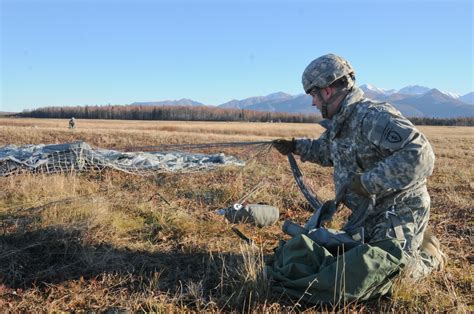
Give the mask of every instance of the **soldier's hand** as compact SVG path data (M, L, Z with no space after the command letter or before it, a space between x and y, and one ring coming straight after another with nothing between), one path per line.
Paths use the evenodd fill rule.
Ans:
M351 182L349 188L356 193L362 196L368 197L370 194L364 187L361 182L361 178L362 174L356 174L352 177Z
M281 139L273 140L272 143L273 147L275 147L281 154L285 155L295 152L296 148L296 141L294 138L291 140Z

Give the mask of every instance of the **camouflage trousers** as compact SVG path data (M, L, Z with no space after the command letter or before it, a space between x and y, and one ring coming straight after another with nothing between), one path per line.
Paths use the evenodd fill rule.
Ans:
M410 277L417 279L426 276L434 269L438 267L439 261L433 257L419 250L425 232L428 224L430 209L430 198L425 185L414 190L384 201L380 204L376 205L374 212L378 214L367 217L364 225L366 241L370 242L387 238L398 238L402 243L403 250L405 251L408 262L406 270Z

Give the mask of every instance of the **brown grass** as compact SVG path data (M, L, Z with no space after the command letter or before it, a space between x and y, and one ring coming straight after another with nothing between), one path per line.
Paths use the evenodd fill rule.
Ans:
M0 179L0 219L2 226L0 261L0 308L12 311L47 311L98 310L161 311L180 310L209 311L265 311L272 312L308 309L273 294L260 270L281 238L286 238L280 230L282 221L288 216L301 223L308 218L305 202L294 182L286 159L274 152L254 159L238 150L225 151L248 159L247 166L222 168L211 172L188 174L160 174L154 177L142 177L111 171L57 175L38 175L24 174ZM364 304L347 306L342 310L395 311L472 311L472 237L474 198L474 127L420 127L433 144L437 156L436 169L428 184L432 200L431 224L449 258L446 270L416 284L400 281L391 297ZM17 144L60 143L83 140L94 146L112 148L179 143L194 143L267 140L279 137L317 137L323 128L312 124L120 121L79 120L77 130L68 130L66 120L17 119L0 118L0 145ZM255 245L251 246L241 243L221 216L214 215L214 211L235 202L260 182L264 182L264 187L250 197L250 202L265 202L278 206L282 215L278 225L259 229L246 224L238 228L254 240ZM308 182L322 199L332 198L331 169L303 163L302 168ZM335 225L340 224L347 211L336 216Z

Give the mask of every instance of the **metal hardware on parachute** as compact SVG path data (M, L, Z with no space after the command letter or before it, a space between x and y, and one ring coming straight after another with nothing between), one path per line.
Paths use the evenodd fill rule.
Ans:
M278 221L279 217L279 212L278 208L270 205L262 204L256 204L236 203L222 210L217 211L217 214L224 215L229 222L234 223L250 223L255 225L261 227L272 225Z

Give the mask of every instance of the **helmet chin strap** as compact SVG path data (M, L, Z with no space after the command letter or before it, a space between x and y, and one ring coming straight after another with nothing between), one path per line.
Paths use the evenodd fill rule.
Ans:
M344 94L347 95L352 89L355 84L354 81L350 88L346 88L339 90L332 95L326 100L324 100L324 99L321 92L322 89L318 89L316 90L316 94L318 98L322 105L321 110L322 117L325 119L329 119L329 107L334 101L336 99L340 96Z
M325 119L328 119L329 117L329 107L335 99L344 93L344 91L340 90L335 93L330 97L326 100L324 100L320 89L317 89L316 94L318 98L322 105L321 110L322 117Z

